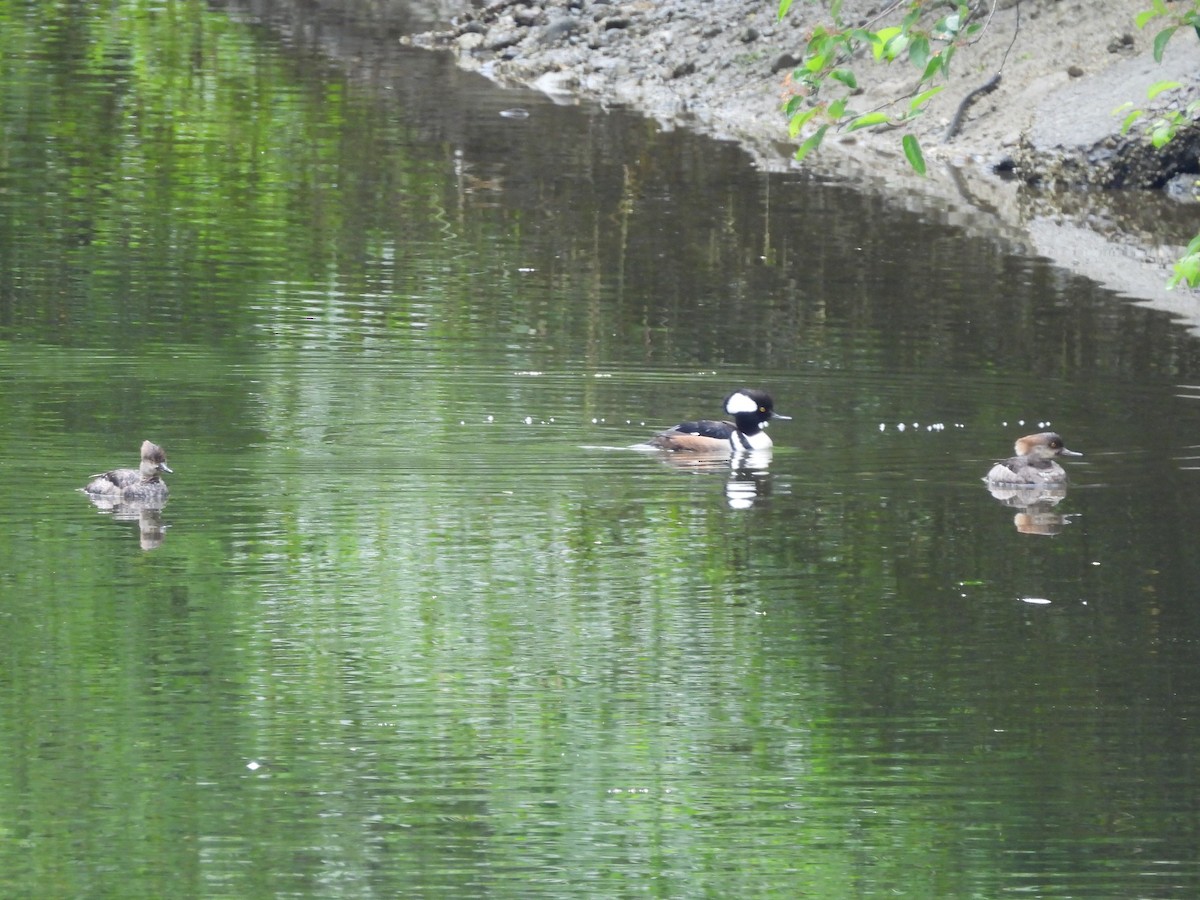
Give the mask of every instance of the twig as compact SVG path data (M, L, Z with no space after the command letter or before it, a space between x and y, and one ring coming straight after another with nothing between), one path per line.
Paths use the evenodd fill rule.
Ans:
M989 28L996 11L997 5L997 0L993 0L987 18L979 32L968 44L972 46L980 42ZM1019 0L1017 5L1019 17Z
M1014 45L1021 26L1020 19L1020 0L1015 3L1015 21L1013 35L1003 57L998 72L1002 70Z
M888 15L901 5L902 0L895 0L891 4L886 6L873 16L867 19L863 24L864 27L871 25Z

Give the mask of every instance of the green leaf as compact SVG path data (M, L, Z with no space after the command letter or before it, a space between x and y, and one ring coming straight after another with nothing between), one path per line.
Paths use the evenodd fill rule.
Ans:
M827 111L827 115L834 120L839 120L844 116L847 103L847 98L843 97L838 99L831 103Z
M1200 253L1200 234L1197 234L1189 243L1187 247L1187 254L1195 254Z
M784 106L785 115L790 119L800 113L802 107L807 103L807 98L801 95L794 95L788 99Z
M961 20L958 14L953 14L941 20L935 25L934 30L941 32L951 37L957 34L961 26Z
M1147 90L1147 99L1153 99L1165 91L1174 89L1182 86L1181 82L1173 81L1160 81L1150 86Z
M777 15L780 20L785 16L793 1L794 0L780 0Z
M875 126L889 122L888 116L882 112L871 112L858 117L847 127L847 132L852 132L861 129Z
M795 153L795 159L801 161L811 152L819 147L828 129L829 125L822 125L815 133L802 143Z
M1165 48L1168 42L1176 31L1178 26L1172 26L1161 31L1156 35L1153 44L1153 54L1155 61L1161 63Z
M924 176L926 173L926 164L917 138L910 134L906 134L902 140L902 146L906 157L910 165L917 174Z
M828 58L820 54L807 57L803 63L803 68L810 73L815 73L821 71L825 66Z
M1151 143L1157 150L1168 144L1174 135L1174 129L1165 123L1153 128L1151 135Z
M930 48L928 39L924 35L919 35L911 40L909 48L909 57L915 66L919 68L925 67L929 59Z
M1174 274L1167 284L1170 289L1178 285L1180 281L1186 282L1189 287L1196 287L1200 282L1200 255L1192 253L1185 256L1173 265Z
M893 61L903 53L908 45L909 41L908 37L903 34L898 34L887 41L883 49L883 54L889 62Z
M1121 134L1127 134L1134 123L1145 114L1144 110L1137 109L1128 114L1122 123L1121 130Z
M852 90L857 88L858 84L853 71L846 69L839 69L833 71L830 75L831 78L845 85Z
M1142 29L1151 21L1159 15L1158 13L1153 10L1147 10L1138 14L1135 18L1135 24L1138 29Z
M795 138L803 127L820 111L818 107L813 107L805 111L792 116L789 121L789 133L792 138Z
M949 78L950 70L950 63L955 53L956 47L952 44L945 47L940 53L942 74Z
M806 47L806 56L823 55L829 52L831 43L834 38L829 33L819 26L814 31Z
M910 112L915 112L935 95L943 90L945 86L936 86L917 95L910 103Z
M945 63L944 57L940 54L931 58L926 66L920 80L921 84L922 83L932 80L943 67Z
M872 47L874 58L878 61L883 58L888 51L889 44L894 39L902 36L901 29L894 27L889 27L880 30L872 35ZM887 59L892 60L895 55L888 55Z

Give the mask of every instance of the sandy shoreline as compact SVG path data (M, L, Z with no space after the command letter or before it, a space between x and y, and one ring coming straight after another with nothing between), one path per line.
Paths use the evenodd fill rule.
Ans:
M1050 194L996 175L995 168L1013 168L1026 179L1104 182L1102 174L1121 143L1118 106L1127 100L1143 106L1147 86L1171 78L1200 94L1200 43L1184 33L1174 39L1161 66L1150 55L1155 25L1140 33L1133 22L1149 0L1116 0L1103 4L1047 0L997 5L978 43L957 52L951 81L914 126L930 167L927 178L914 175L901 156L898 131L829 137L821 151L804 164L824 177L848 180L901 204L944 215L1094 279L1119 292L1182 316L1200 333L1200 304L1186 291L1164 289L1170 263L1197 228L1161 191L1138 190L1136 203L1108 203L1113 191L1076 192L1077 202L1058 204ZM538 87L562 102L584 100L633 108L669 127L686 127L743 145L763 169L780 170L797 167L781 106L786 78L821 7L797 1L783 21L777 20L775 2L652 0L541 0L519 3L502 0L460 22L452 32L416 36L414 45L452 50L459 64L501 83ZM856 68L863 91L853 102L864 111L909 94L917 78L909 65L877 66L863 60ZM1000 87L969 108L961 132L950 142L942 138L963 98L1000 71ZM849 0L845 9L865 13L874 6Z

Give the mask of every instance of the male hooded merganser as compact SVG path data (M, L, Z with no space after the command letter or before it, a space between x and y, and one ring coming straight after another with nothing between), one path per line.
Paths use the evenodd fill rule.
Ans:
M139 469L117 469L93 476L83 491L93 498L121 502L141 502L165 500L168 493L167 484L161 480L161 472L174 473L167 465L164 449L146 439L141 446L141 460Z
M741 389L725 399L725 411L734 418L734 422L702 420L682 423L653 437L649 443L659 449L708 453L740 453L769 450L773 442L763 429L772 418L787 420L791 417L774 412L772 398L762 390Z
M1068 479L1065 470L1055 461L1055 457L1079 457L1083 454L1066 448L1061 437L1052 431L1020 437L1013 445L1017 456L995 463L984 480L994 484L1019 484L1024 485L1065 484Z

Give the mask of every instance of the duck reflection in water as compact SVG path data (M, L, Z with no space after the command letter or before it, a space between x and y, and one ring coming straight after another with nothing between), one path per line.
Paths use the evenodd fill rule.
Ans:
M724 404L726 413L732 417L732 421L697 420L682 423L652 437L647 446L662 451L664 461L677 468L700 472L725 472L730 475L726 483L726 497L731 508L744 510L769 493L771 481L768 471L773 443L765 430L770 420L791 418L774 411L772 398L764 391L745 388L728 395Z
M1079 457L1083 454L1066 448L1061 437L1052 431L1020 437L1014 444L1016 455L993 465L984 480L991 495L1005 505L1018 510L1014 517L1014 525L1020 533L1048 535L1058 534L1069 520L1055 508L1067 495L1068 475L1057 462L1058 458Z
M735 454L691 453L682 454L670 453L662 454L662 460L671 467L690 472L712 474L726 473L725 493L728 504L732 509L748 509L758 501L769 497L772 492L772 478L768 470L772 454L768 451Z
M162 518L162 506L138 501L109 505L106 500L92 497L92 503L102 511L110 513L115 521L128 522L137 522L139 530L139 542L142 550L153 550L162 545L165 535L166 527Z
M166 484L161 478L162 473L174 473L167 464L165 453L161 447L147 440L142 443L139 469L121 468L95 475L82 490L99 510L113 514L114 519L120 521L135 521L139 523L140 542L143 549L153 549L161 545L165 532L161 511L165 507L169 492Z

